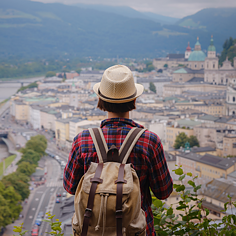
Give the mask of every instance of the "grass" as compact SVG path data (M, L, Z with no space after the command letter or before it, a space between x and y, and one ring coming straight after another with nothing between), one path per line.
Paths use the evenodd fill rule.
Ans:
M0 108L9 100L11 99L9 98L6 99L1 102L0 103Z
M11 166L11 164L16 157L16 155L12 155L8 157L5 159L5 168L7 168L10 164ZM3 174L3 162L0 162L0 176L4 175Z

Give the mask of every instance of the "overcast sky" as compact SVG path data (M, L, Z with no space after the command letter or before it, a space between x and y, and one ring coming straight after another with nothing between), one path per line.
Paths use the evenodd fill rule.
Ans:
M115 0L117 1L111 0L33 0L46 3L58 2L66 4L82 3L89 4L99 4L117 6L128 6L133 8L139 11L147 11L168 16L174 17L181 18L185 16L193 14L200 10L205 8L220 7L236 7L236 0Z

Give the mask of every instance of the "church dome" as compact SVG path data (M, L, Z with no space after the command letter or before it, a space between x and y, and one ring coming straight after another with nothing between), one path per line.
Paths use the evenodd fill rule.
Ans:
M199 42L199 38L197 38L197 42L196 42L194 51L191 53L188 59L188 61L205 61L206 56L204 52L201 50L201 46Z
M193 51L190 55L188 59L188 61L205 61L206 56L204 52L202 51Z

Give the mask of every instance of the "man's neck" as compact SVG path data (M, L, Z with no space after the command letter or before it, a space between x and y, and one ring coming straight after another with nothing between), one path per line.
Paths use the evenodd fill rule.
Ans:
M108 119L115 118L124 118L129 119L129 112L119 113L108 112Z

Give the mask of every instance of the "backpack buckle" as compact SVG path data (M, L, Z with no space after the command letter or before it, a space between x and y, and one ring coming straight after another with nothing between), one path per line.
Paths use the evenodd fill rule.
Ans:
M123 214L122 210L116 210L116 218L122 218L122 212Z
M92 209L88 208L86 208L85 211L84 217L86 217L90 218L92 215Z

